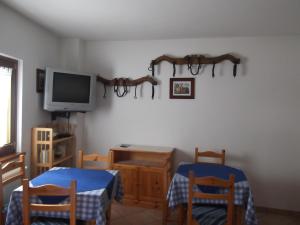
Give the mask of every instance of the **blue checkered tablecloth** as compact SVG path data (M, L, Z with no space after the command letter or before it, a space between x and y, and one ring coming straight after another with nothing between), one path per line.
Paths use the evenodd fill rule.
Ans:
M244 181L239 181L235 183L235 196L234 201L235 205L241 205L245 207L245 223L248 225L256 225L258 224L255 212L253 197L247 180L242 180ZM167 199L169 203L169 208L174 208L180 204L186 204L188 201L188 189L189 181L187 175L183 175L178 172L181 166L187 166L187 164L179 166L172 180L168 190ZM223 204L226 202L219 200L199 199L195 199L192 201L196 203L211 204ZM207 171L207 176L212 176L207 167L204 168L207 170L202 170L201 173L206 173L203 171ZM229 172L234 174L234 170L241 172L240 170L234 169ZM197 165L201 171L201 164L206 165L201 163ZM194 164L190 164L191 168L196 166ZM209 166L214 166L214 164L209 164ZM215 165L219 167L221 165ZM216 173L215 176L219 176ZM225 166L228 168L230 167ZM223 174L224 176L224 171Z
M118 171L114 170L105 170L114 176L114 179L111 194L111 198L110 200L108 190L105 188L94 190L90 190L81 192L77 192L77 204L76 215L77 219L84 220L96 220L96 225L106 225L106 218L105 214L106 210L112 198L113 199L120 201L123 195L120 176ZM11 195L9 204L8 209L6 221L5 225L22 225L22 186L13 191ZM62 218L69 218L69 212L50 212L34 211L31 216L40 216ZM35 197L30 201L37 203L42 203L39 197ZM58 167L54 167L50 171L63 169L67 170L73 168ZM69 201L66 199L61 202L63 203ZM99 170L100 174L102 172ZM32 186L32 183L29 184Z

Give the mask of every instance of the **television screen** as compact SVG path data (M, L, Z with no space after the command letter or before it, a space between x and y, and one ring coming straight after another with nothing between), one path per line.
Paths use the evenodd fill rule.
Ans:
M68 102L83 103L87 103L89 102L90 90L90 82L91 78L89 76L75 75L64 73L54 72L53 81L53 93L52 100L55 102Z
M48 111L63 111L84 112L93 110L95 108L96 98L96 75L87 74L65 71L66 70L55 69L47 67L46 70L45 88L44 99L44 109Z

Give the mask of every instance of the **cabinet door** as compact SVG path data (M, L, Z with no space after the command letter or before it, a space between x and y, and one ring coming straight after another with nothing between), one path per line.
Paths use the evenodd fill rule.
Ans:
M139 173L139 199L143 201L160 202L162 202L165 197L164 194L164 186L163 182L164 182L162 170L157 169L153 168L140 168Z
M124 193L124 198L128 199L137 200L138 198L138 192L137 185L138 185L137 181L138 175L138 171L136 167L125 166L113 165L113 169L121 171L120 172L122 185Z

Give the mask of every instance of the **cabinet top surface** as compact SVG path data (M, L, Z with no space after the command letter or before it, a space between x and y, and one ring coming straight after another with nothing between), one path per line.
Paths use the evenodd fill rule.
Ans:
M111 148L110 150L115 151L130 151L145 152L149 152L166 153L172 153L175 149L176 148L161 146L153 146L135 145L130 145L129 143L128 147L121 147L121 145L118 145Z

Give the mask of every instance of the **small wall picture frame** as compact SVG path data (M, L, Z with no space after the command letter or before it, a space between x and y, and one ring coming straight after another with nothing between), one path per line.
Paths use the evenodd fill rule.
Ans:
M195 97L195 79L193 78L170 78L170 99L194 99Z
M36 92L41 93L43 93L44 89L45 77L45 70L40 69L36 69Z

